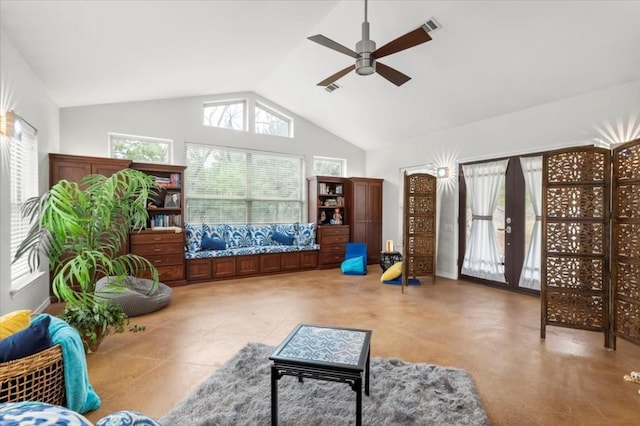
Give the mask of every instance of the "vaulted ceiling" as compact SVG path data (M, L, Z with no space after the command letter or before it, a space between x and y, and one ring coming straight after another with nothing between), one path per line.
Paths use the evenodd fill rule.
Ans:
M432 1L370 0L368 10L372 39L380 46L434 18L443 27L431 33L433 40L385 58L383 62L413 78L399 88L377 75L360 76L352 72L336 82L342 87L331 93L315 85L333 73L354 63L352 58L307 40L308 35L322 34L352 49L361 38L361 24L364 19L364 2L355 0L219 1L0 1L1 30L17 48L59 106L63 107L199 95L253 91L364 149L371 150L387 147L403 140L640 79L640 1Z

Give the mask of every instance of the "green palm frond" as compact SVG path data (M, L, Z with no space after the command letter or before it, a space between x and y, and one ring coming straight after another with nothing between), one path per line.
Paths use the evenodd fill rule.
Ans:
M55 184L42 196L28 199L23 206L22 215L30 220L31 226L25 239L19 246L13 261L27 255L29 266L32 271L40 267L41 256L48 259L52 277L53 292L58 298L74 305L91 304L95 302L94 290L97 279L102 276L127 276L148 271L154 282L158 282L158 273L154 266L145 258L131 254L121 254L132 229L138 229L144 226L148 219L146 205L147 199L156 192L153 179L142 172L126 168L108 177L100 175L88 175L79 183L62 180Z

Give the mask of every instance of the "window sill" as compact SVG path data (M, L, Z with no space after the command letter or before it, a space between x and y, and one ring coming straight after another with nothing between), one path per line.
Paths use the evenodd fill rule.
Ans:
M42 276L47 273L43 271L39 271L28 275L28 276L20 278L16 283L12 283L12 287L9 293L12 299L14 298L31 286L39 280Z

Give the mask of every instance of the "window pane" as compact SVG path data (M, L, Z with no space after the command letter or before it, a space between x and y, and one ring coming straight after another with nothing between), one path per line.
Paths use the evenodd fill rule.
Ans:
M230 102L208 103L204 105L204 125L208 126L224 128L236 130L245 130L245 101L236 101L234 102Z
M185 172L186 216L188 223L203 223L253 224L301 222L303 216L303 201L304 163L302 158L283 154L231 149L189 143L185 143L187 168Z
M140 162L171 163L171 153L172 141L164 139L126 135L111 133L109 134L110 150L110 154L111 158L127 159Z
M255 133L264 134L288 137L290 137L290 120L256 104L255 113Z
M2 137L2 143L8 146L10 174L10 196L11 212L10 223L11 227L10 246L11 262L14 257L18 247L27 235L30 225L28 219L22 217L21 210L22 205L27 199L38 195L38 152L36 131L11 113L7 120L13 120L11 125L16 130L13 137ZM19 280L26 277L30 274L27 256L23 256L19 261L11 264L11 281L14 288Z
M344 167L346 160L342 159L338 159L318 157L314 157L314 175L319 176L336 176L340 177L344 176Z

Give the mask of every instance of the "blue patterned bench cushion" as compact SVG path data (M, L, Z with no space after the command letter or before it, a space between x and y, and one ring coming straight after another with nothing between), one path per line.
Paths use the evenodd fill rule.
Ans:
M244 225L228 225L226 238L224 238L227 242L227 246L229 249L233 249L250 247L254 245L251 234L250 230L250 226Z
M297 224L256 225L198 224L185 224L186 248L185 259L196 259L260 254L319 250L320 246L315 244L316 232L316 223ZM202 241L204 237L225 240L227 244L226 250L210 250L202 249ZM288 235L293 238L293 245L284 245L272 239L275 232Z

